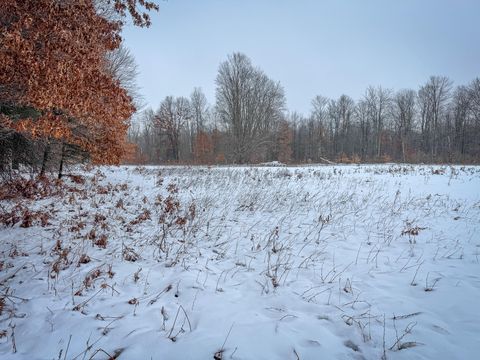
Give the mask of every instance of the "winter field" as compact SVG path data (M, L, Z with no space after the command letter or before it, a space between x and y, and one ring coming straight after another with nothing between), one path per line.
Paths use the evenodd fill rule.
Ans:
M3 191L0 212L0 359L413 359L474 359L480 351L480 167L466 166L393 165L331 166L297 167L136 167L73 169L62 185L39 183L30 193L27 184L14 195Z

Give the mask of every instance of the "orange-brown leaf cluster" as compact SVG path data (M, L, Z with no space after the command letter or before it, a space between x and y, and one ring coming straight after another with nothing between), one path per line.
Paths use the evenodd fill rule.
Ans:
M206 164L210 164L214 162L214 144L212 139L207 133L203 131L199 131L195 138L194 149L194 155L196 163Z
M159 7L155 3L151 1L139 0L113 0L115 10L122 16L126 16L126 12L128 11L133 19L133 23L138 26L143 27L149 27L151 24L151 20L149 15L147 11L155 10L158 11ZM146 11L142 12L138 10L138 6L143 6ZM112 0L108 0L109 4Z
M98 15L93 0L37 0L33 1L13 0L1 0L0 5L0 99L4 105L35 109L39 115L19 119L3 115L2 126L6 124L12 129L36 137L52 138L79 145L91 154L92 161L102 163L117 163L125 150L125 139L130 117L135 110L132 100L118 82L106 70L106 53L120 47L121 22L109 20ZM135 6L136 1L126 1L127 7ZM147 2L139 1L143 5L148 9Z

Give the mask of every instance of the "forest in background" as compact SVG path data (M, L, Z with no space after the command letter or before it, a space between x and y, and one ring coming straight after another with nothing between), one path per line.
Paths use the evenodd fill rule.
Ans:
M342 95L337 99L331 99L318 95L311 101L311 112L307 116L287 110L285 95L281 84L271 79L244 54L234 53L220 64L216 81L216 102L210 105L200 88L195 88L189 97L166 96L157 110L146 109L129 130L129 140L137 145L136 163L238 164L277 161L284 163L308 163L337 162L349 163L370 162L408 162L477 163L480 159L480 79L476 78L466 85L455 86L449 78L442 76L432 76L418 89L404 89L396 91L379 86L369 86L362 98L356 101L347 95Z

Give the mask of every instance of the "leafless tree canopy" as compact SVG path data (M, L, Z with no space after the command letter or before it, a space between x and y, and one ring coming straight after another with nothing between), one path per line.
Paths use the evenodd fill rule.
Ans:
M401 143L401 147L402 161L406 162L406 152L407 142L413 129L415 112L415 99L416 95L413 90L401 90L395 95L392 110L392 114L395 125L395 129L399 135Z
M183 97L174 98L168 95L162 102L159 109L154 116L155 125L160 135L164 135L168 139L170 156L173 160L179 161L180 141L181 131L185 129L192 118L192 110L190 102L187 98Z
M451 80L441 76L433 76L417 89L403 89L396 91L380 86L369 86L357 102L345 94L333 100L317 94L312 100L310 113L305 115L294 111L289 113L285 108L285 96L282 86L272 80L261 70L255 67L246 55L239 53L234 53L220 64L216 80L216 100L214 105L210 105L200 88L194 88L189 99L169 97L164 100L157 112L147 111L144 115L144 125L134 132L134 142L138 144L143 161L158 163L167 161L222 163L241 163L279 160L289 162L327 162L331 161L352 162L390 161L413 162L480 162L480 78L474 79L471 83L454 88Z
M195 128L196 132L198 132L204 129L206 117L207 117L208 106L207 99L201 88L195 87L190 97L191 106L192 108L193 124Z
M433 77L417 90L403 89L396 92L380 87L368 87L363 97L356 102L345 94L336 99L329 99L319 95L314 97L310 114L305 116L297 112L284 113L284 97L281 87L267 78L261 71L252 67L250 61L241 54L234 54L221 66L217 80L217 101L214 107L208 105L204 95L197 88L193 91L189 102L190 110L175 110L181 114L189 114L173 121L177 126L166 126L171 119L177 119L167 109L175 103L173 96L164 102L154 117L151 111L144 114L145 123L133 141L138 144L147 161L155 163L165 161L207 162L212 163L234 162L239 163L278 160L298 162L352 161L453 162L479 162L480 149L480 80L476 79L469 84L452 89L451 83L447 78ZM199 146L203 149L208 149L208 162L204 155L200 161L196 154ZM159 126L159 119L163 119L164 125Z
M119 48L106 54L106 69L112 77L119 81L122 87L127 90L129 94L135 101L137 108L141 107L141 103L142 99L137 82L137 78L139 73L138 68L134 57L128 49L122 46Z
M227 126L233 145L233 161L242 163L248 161L257 150L268 141L268 132L284 117L283 112L285 104L285 98L283 88L265 75L260 69L253 67L251 61L243 54L235 53L220 65L216 81L217 88L216 107L221 119Z

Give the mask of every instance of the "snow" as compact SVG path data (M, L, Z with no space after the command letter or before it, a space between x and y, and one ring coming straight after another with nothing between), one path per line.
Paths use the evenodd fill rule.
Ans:
M480 298L480 167L412 165L408 164L288 167L105 167L75 172L85 177L85 184L66 183L78 190L65 191L64 196L21 201L30 210L51 213L49 225L42 227L38 221L27 227L0 227L0 295L5 301L0 319L0 358L7 359L105 359L117 353L119 359L213 359L215 355L224 359L379 359L430 359L475 358L480 349L480 312L476 301ZM11 211L16 201L1 202L3 211ZM168 195L174 207L165 214ZM105 248L101 247L102 234L108 239ZM86 254L90 261L79 261ZM179 217L186 223L175 223Z
M283 163L278 161L269 161L271 162L266 162L258 164L258 166L275 167L283 167L287 165Z

